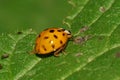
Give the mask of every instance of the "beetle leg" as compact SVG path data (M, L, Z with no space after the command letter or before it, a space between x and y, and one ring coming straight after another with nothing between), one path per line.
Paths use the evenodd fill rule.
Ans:
M65 49L66 45L67 44L64 45L56 51L54 52L54 56L57 56L55 57L59 56L59 52L62 51L63 51L65 55L64 47Z

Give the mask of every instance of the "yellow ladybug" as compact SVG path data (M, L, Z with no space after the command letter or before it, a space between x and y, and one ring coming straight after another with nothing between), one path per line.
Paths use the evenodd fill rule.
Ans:
M62 28L50 28L46 29L40 33L36 40L35 49L36 50L34 50L36 54L47 54L54 53L54 56L58 56L59 52L63 50L65 48L68 41L72 36L70 31L66 30Z

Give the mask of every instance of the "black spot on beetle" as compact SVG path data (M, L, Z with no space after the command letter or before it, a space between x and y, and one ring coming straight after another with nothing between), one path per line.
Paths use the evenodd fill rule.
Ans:
M41 37L40 33L38 37Z
M46 36L45 35L44 39L48 39L50 37Z
M53 30L48 31L51 33L52 33L55 31Z
M57 39L58 38L57 35L53 35L55 39L56 38Z
M46 52L47 50L43 44L42 47Z
M65 33L61 34L64 36L65 36Z
M54 50L55 46L56 45L51 45Z
M63 30L58 30L56 31L61 32Z
M63 42L64 41L60 40L60 44L63 44Z

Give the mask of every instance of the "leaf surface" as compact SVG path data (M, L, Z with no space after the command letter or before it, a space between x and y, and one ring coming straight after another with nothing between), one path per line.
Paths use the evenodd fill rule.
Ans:
M72 10L70 15L67 18L65 23L67 23L73 35L78 36L84 36L89 35L92 37L86 41L81 45L82 44L76 44L72 41L69 41L69 42L65 50L67 54L61 54L60 57L54 57L54 56L43 58L37 56L33 54L29 54L33 49L35 41L37 35L36 32L29 30L25 31L24 30L22 34L4 34L0 36L0 54L1 56L6 53L8 53L10 57L3 59L1 59L0 62L3 68L1 69L0 70L0 80L81 80L79 79L86 80L119 80L120 78L120 35L119 37L120 31L120 3L119 5L120 0L72 0L68 2L73 6L73 10ZM80 33L80 28L87 26L89 29L83 33Z

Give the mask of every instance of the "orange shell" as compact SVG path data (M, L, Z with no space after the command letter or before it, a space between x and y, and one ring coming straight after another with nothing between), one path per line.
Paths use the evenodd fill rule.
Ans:
M53 52L62 47L66 44L69 38L71 38L71 33L68 31L62 28L49 28L40 33L36 40L35 51L36 54L47 54Z

